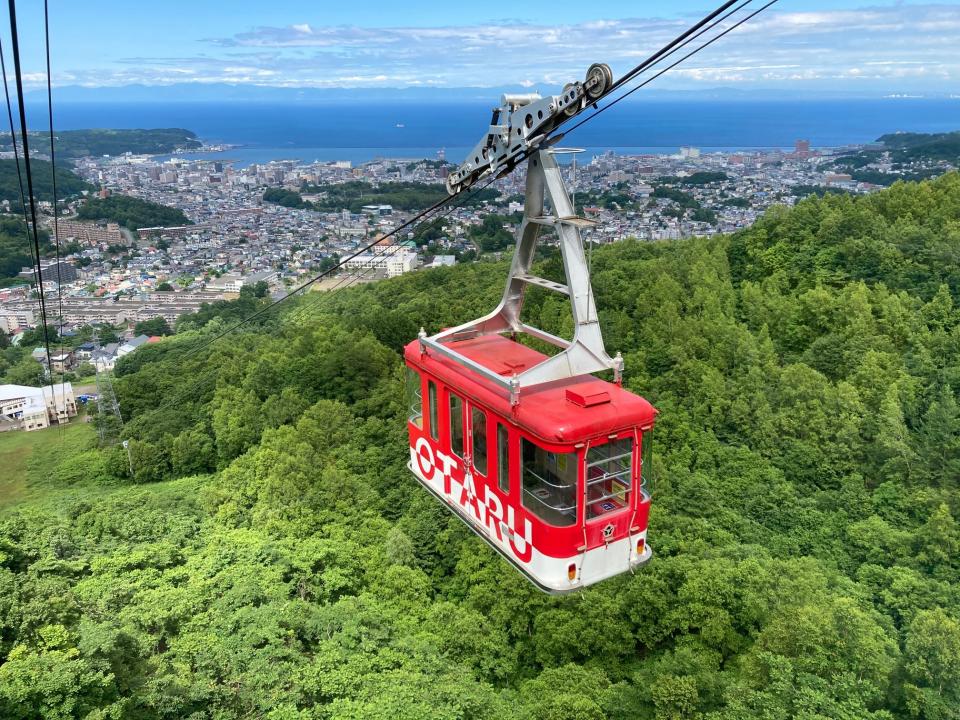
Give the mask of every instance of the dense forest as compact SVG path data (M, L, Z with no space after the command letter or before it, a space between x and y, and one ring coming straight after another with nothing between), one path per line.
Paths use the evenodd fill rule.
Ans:
M731 236L658 243L622 242L594 251L592 276L608 348L624 352L628 386L658 406L650 540L656 556L644 569L561 599L541 594L421 490L408 474L399 349L423 325L431 331L475 316L499 299L506 265L490 262L443 268L306 300L197 350L233 322L229 303L179 323L177 335L123 358L115 373L131 456L118 445L98 449L80 432L31 462L27 492L0 514L0 716L5 718L538 719L950 720L960 716L960 357L960 173L903 185L867 197L828 196L769 211L754 227ZM560 334L570 330L563 301L531 290L525 311L536 325ZM547 254L537 273L555 277L560 262ZM249 293L239 301L250 311L269 301Z
M78 209L77 218L83 220L102 220L118 223L131 230L149 227L190 225L191 221L178 209L130 196L120 195L111 195L104 198L91 198Z
M934 134L901 132L885 134L879 138L878 142L883 144L885 148L889 149L894 160L902 162L906 161L927 160L956 162L960 157L960 131Z
M0 217L0 279L16 277L23 268L33 266L32 247L26 224L20 216L3 214ZM45 254L51 250L48 233L42 232L40 237L41 247L41 253Z
M157 128L155 129L96 129L62 130L55 132L55 149L58 159L72 159L86 156L119 155L128 152L135 154L167 154L179 149L187 150L202 147L195 133L181 128ZM49 148L49 132L39 131L29 133L30 141L40 148ZM12 149L9 140L9 133L1 136L0 148Z
M291 208L304 208L327 212L338 212L345 208L354 213L359 213L364 205L377 204L387 204L398 210L417 211L424 209L447 197L448 193L442 185L413 182L387 182L375 186L363 181L350 181L329 185L303 185L300 192L279 188L271 188L265 191L263 200ZM467 206L480 205L498 197L499 192L491 188L479 190L463 202ZM311 201L305 200L301 193L320 196Z
M939 174L944 170L934 164L956 167L960 164L960 131L956 132L930 134L901 132L886 134L877 139L877 144L844 154L831 162L832 167L839 171L849 173L854 180L888 186L899 180L922 180ZM888 170L871 169L866 166L881 160L887 153L890 165ZM922 167L914 167L913 163L921 163Z
M0 159L0 201L8 201L13 212L21 213L20 186L15 159ZM31 158L31 165L34 194L38 200L52 202L53 190L51 164L47 161ZM58 164L56 177L58 200L65 200L78 195L85 190L92 190L93 186L87 183L73 172ZM23 192L26 193L26 185Z

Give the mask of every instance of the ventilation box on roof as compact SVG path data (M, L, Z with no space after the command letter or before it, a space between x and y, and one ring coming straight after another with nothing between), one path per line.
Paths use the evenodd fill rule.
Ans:
M566 389L566 399L571 402L581 407L590 407L603 404L610 402L610 398L609 393L605 391L593 392L585 391L587 392L571 389Z

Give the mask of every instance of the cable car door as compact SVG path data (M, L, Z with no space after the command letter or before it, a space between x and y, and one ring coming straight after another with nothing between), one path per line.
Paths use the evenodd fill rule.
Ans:
M503 515L502 503L491 488L489 481L491 470L489 431L492 425L486 410L470 402L464 409L465 433L467 441L467 457L465 461L466 471L469 476L468 484L468 497L472 492L471 502L475 500L483 531L492 540L502 542L500 527ZM492 511L493 517L487 517Z

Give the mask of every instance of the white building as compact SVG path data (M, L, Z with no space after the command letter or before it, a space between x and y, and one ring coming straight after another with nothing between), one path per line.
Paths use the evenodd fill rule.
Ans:
M7 333L13 333L23 328L31 328L35 326L35 316L32 310L22 309L0 309L0 331Z
M206 289L230 293L238 293L244 284L242 278L239 274L231 273L225 273L219 277L209 280L206 284Z
M416 269L418 265L417 253L404 251L398 252L386 252L382 251L373 253L362 253L346 261L343 266L348 270L375 270L384 271L388 277L395 277Z
M387 216L392 215L393 209L391 205L387 204L370 204L362 206L361 212L368 215L379 216Z
M234 273L226 273L219 278L215 278L208 281L206 285L206 290L219 291L230 293L239 293L242 288L247 285L253 285L258 282L263 281L269 284L274 283L278 277L278 273L271 270L253 273L245 276Z
M120 347L118 343L109 343L101 348L93 351L91 354L90 362L95 366L98 371L103 372L109 371L114 368L117 358L117 354Z
M117 351L117 358L122 357L133 352L149 342L149 336L142 334L129 340L120 346Z
M427 267L431 268L448 267L456 266L456 255L436 255Z
M76 403L71 383L63 383L57 385L38 387L15 385L0 385L0 418L7 423L13 423L20 429L27 431L36 430L48 427L52 424L66 422L77 414Z

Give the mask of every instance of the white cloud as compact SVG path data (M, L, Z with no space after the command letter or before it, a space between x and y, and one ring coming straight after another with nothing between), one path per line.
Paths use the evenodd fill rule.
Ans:
M71 70L56 76L57 81L121 84L131 82L162 84L182 81L185 75L197 82L247 82L283 86L342 87L465 86L520 85L549 91L581 76L588 65L598 60L610 63L616 74L625 71L688 27L690 19L636 18L616 19L600 18L577 25L541 24L507 21L470 26L402 27L326 26L312 18L281 27L262 27L230 37L206 40L210 52L187 58L130 58L113 66L85 73ZM901 89L899 82L951 92L960 89L960 6L931 4L804 12L771 10L746 24L656 82L658 87L691 88L730 83L745 87L803 87L842 88L855 83L892 91Z

